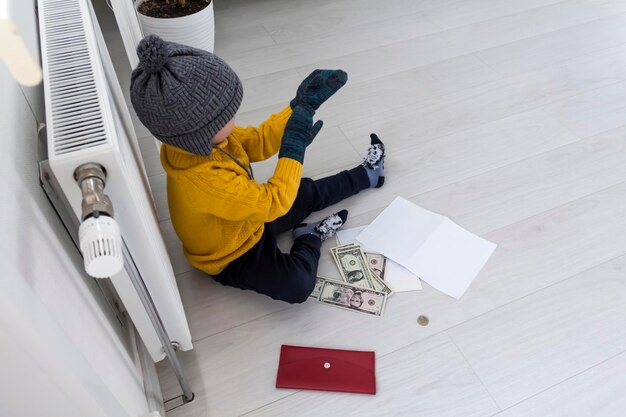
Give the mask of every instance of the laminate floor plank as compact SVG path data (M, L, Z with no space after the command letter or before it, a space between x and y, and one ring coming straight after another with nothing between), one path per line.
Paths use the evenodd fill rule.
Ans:
M358 204L351 205L351 217L379 208L385 207L399 194L410 197L425 193L475 176L560 147L575 142L581 139L553 119L540 112L530 111L512 116L453 134L426 140L416 135L399 142L383 130L375 129L386 144L387 154L385 165L385 186L370 193L364 193L358 196ZM362 143L367 137L365 130L358 140Z
M621 45L626 43L626 14L622 13L616 15L548 33L477 52L476 56L500 74L507 75L523 74L544 67L601 50Z
M374 47L358 52L347 53L339 57L321 58L321 53L314 52L306 56L306 62L297 65L295 58L287 61L287 65L296 66L301 75L307 74L315 68L341 68L350 73L353 81L360 82L385 76L398 72L467 54L476 52L578 25L604 18L626 11L626 4L620 0L605 2L571 0L492 19L398 42L385 46ZM235 59L236 65L248 76L258 75L263 71L273 72L277 64L272 56L267 56L258 67L252 68L239 64L239 60Z
M164 171L160 161L160 157L159 148L156 146L154 137L150 136L146 136L138 138L138 142L146 170L146 174L150 177L164 173Z
M626 408L626 396L620 395L626 388L626 353L622 353L592 368L554 386L496 415L498 417L560 417L565 416L588 417L622 417Z
M626 81L613 84L586 91L576 95L566 100L558 101L545 106L541 110L555 119L571 131L582 137L587 137L622 126L626 124Z
M339 58L349 53L354 53L388 45L429 34L438 32L442 30L419 15L403 15L384 25L362 24L338 33L331 32L307 41L270 46L245 52L235 50L231 52L223 51L222 56L233 68L243 80L244 79L279 71L285 68L294 68L318 60Z
M483 21L505 16L512 15L538 8L552 5L558 3L563 0L533 0L521 2L512 0L474 0L472 1L461 1L450 4L439 5L435 8L430 8L424 11L426 17L442 28L447 29L478 23Z
M626 305L623 301L626 297L626 255L585 271L578 275L455 327L448 332L482 382L500 407L505 408L513 405L621 353L626 351Z
M416 14L442 6L458 3L460 0L399 0L384 3L374 0L344 0L340 1L326 0L320 0L313 6L303 0L299 0L286 2L282 0L252 2L245 0L238 5L229 0L230 8L215 14L218 23L237 28L249 22L256 22L262 24L272 36L277 43L298 42L321 36L333 31L350 29L357 25L368 24L374 26L377 22L384 21L401 16Z
M626 182L625 182L571 202L484 235L485 238L499 244L497 250L460 301L470 311L485 312L490 304L495 308L549 286L609 260L626 252Z
M193 269L184 273L176 275L177 280L194 343L199 340L246 323L272 313L289 308L288 304L273 300L268 297L261 296L251 291L243 291L239 289L223 286L201 271Z
M557 3L563 0L535 0L522 2L511 0L440 1L422 2L415 1L407 2L401 1L378 3L368 0L357 2L337 2L319 8L308 13L291 13L289 18L273 18L263 24L278 44L298 42L326 34L335 30L340 30L364 23L372 25L388 25L390 19L414 13L425 17L442 29L449 29L521 12Z
M216 18L215 27L215 40L214 53L219 56L227 54L231 51L237 51L242 52L251 51L275 45L275 42L262 24L255 24L252 20L252 24L234 28L229 26L221 21L218 13Z
M168 206L166 184L166 174L162 173L149 177L149 181L153 196L156 208L157 218L161 222L170 218L169 210Z
M436 98L459 93L467 89L499 80L503 78L473 55L465 55L422 67L397 73L386 77L354 84L349 74L347 84L318 111L316 117L324 121L326 128L349 122L355 119L364 120L396 109L400 110L407 107L416 108L428 106ZM297 76L297 83L290 77L283 81L274 72L271 76L278 85L261 99L254 100L248 104L246 96L255 94L255 89L248 91L247 85L256 86L269 76L255 77L244 81L244 107L237 117L238 122L246 124L257 124L266 119L268 115L278 110L292 99L297 88L303 77Z
M241 114L253 110L277 104L279 109L285 108L294 97L298 87L303 79L294 69L291 69L242 80L244 94L242 103L236 117L237 124L241 124L239 119ZM268 117L272 113L267 113L263 119L253 124L257 125Z
M194 269L184 256L182 245L176 234L170 219L167 219L160 222L160 228L174 271L176 275L182 274Z
M621 127L520 161L410 198L410 200L433 211L444 213L458 223L478 234L484 234L506 226L586 196L595 192L618 184L626 180L626 127Z
M504 117L541 107L582 93L586 91L615 84L626 79L626 45L618 50L605 50L593 55L570 60L555 67L551 67L519 76L507 78L469 88L441 97L436 101L426 106L413 106L382 112L366 119L355 117L353 121L341 124L340 127L350 140L366 135L373 129L392 142L391 146L406 146L411 143L411 138L431 138L462 131Z

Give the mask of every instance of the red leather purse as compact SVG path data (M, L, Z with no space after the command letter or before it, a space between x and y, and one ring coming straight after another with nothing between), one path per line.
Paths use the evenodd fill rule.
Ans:
M361 351L317 348L282 345L276 383L276 388L285 388L315 390L375 394L376 390L375 367L375 353L371 351Z

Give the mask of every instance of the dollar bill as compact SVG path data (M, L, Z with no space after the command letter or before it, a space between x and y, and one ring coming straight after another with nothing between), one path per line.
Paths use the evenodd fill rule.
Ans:
M318 298L318 302L327 305L358 312L372 316L382 317L386 303L387 295L383 292L373 290L356 286L341 282L326 280L323 284Z
M336 281L331 279L325 277L317 276L316 279L316 283L313 291L309 296L309 298L313 298L317 300L319 297L323 285L326 281Z
M377 287L367 266L365 258L359 246L354 246L352 247L334 251L335 258L340 274L345 282L354 285L376 290Z
M341 271L340 262L337 256L337 252L353 248L358 245L351 243L350 244L346 244L337 246L330 249L331 253L332 256L337 266L341 274ZM342 278L345 283L345 280L342 275Z
M361 246L354 242L352 242L345 244L336 246L333 248L339 250L346 249L357 246Z
M364 252L365 257L369 268L373 272L381 279L384 280L385 278L385 274L387 259L386 257L378 253Z
M391 296L394 292L390 285L383 280L379 278L376 274L370 271L373 281L374 281L378 291L384 292L389 296Z
M369 265L375 265L379 267L382 263L382 270L383 276L386 265L386 258L382 255L374 253L369 253L370 257L375 259L375 262L368 261L367 254L362 252L360 245L353 243L347 243L349 244L340 245L331 249L331 253L340 271L343 281L351 284L384 292L389 295L393 295L393 289L378 276L377 273L373 273ZM360 280L357 282L353 282L347 278L347 275L342 272L343 270L340 260L338 254L346 253L355 254L357 249L360 251L362 259L368 267L366 272L370 275L370 279Z
M359 247L360 249L360 246L354 243L351 243L347 244L341 245L331 248L331 251L339 252L352 249L356 247Z
M349 243L349 244L340 245L332 248L330 250L334 260L339 266L339 262L336 255L338 253L336 252L352 249L357 246L359 246L353 243Z

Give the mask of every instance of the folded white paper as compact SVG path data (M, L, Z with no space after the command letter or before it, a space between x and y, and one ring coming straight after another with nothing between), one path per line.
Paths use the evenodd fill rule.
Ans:
M388 283L395 292L400 292L420 290L422 289L421 282L417 276L402 266L388 258L385 273L385 282ZM337 241L339 245L342 245L350 243L356 243L361 244L363 252L376 252L376 251L362 244L356 240L356 236L367 226L362 226L360 227L345 229L340 229L336 234Z
M467 231L445 217L422 208L398 196L374 221L357 235L357 241L403 266L435 288L457 299L462 296L494 251L497 245Z

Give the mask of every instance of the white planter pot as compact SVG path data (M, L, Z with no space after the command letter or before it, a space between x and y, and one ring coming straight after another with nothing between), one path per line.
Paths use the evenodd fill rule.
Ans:
M205 9L190 15L174 18L156 18L143 15L137 11L137 14L143 30L144 35L155 34L166 40L213 52L214 48L214 21L213 0ZM145 0L140 0L135 4L136 8Z

